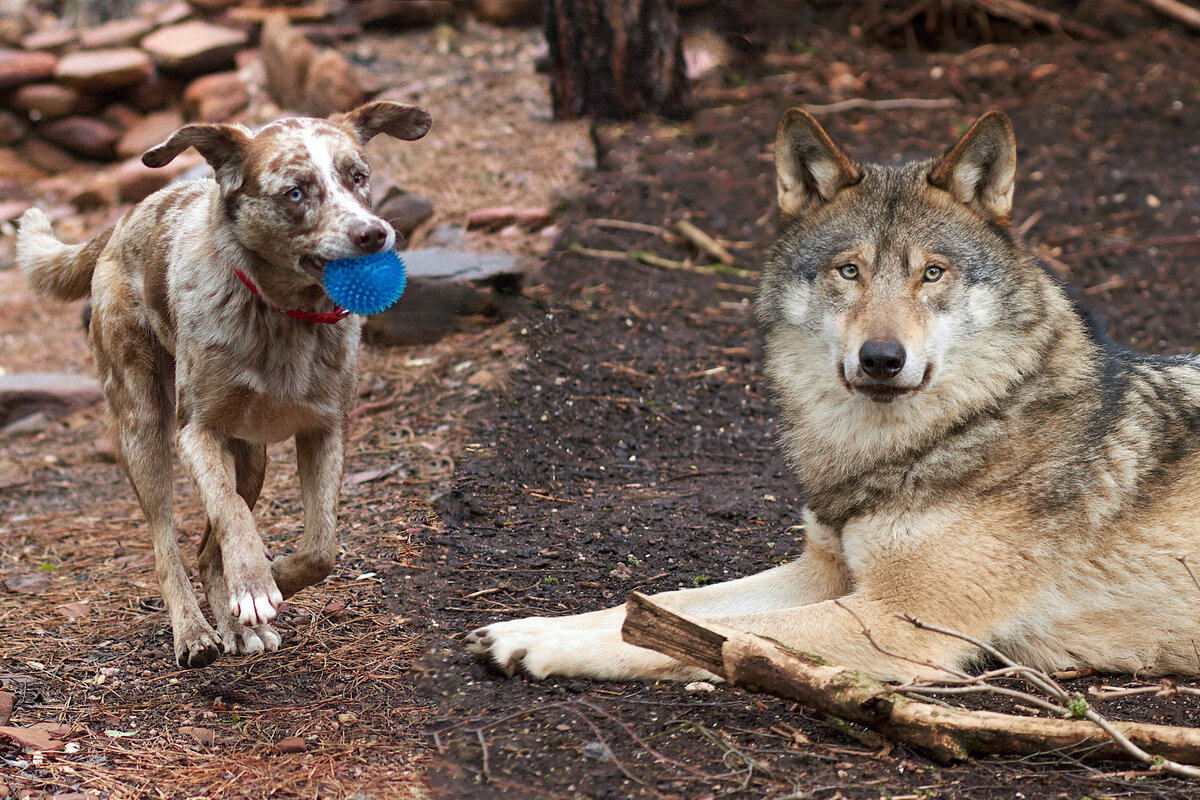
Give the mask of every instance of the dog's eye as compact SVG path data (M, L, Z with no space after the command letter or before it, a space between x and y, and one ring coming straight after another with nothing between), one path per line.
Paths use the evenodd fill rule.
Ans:
M859 273L859 268L854 264L845 264L838 268L837 270L842 277L847 280L857 280Z
M923 274L924 281L932 283L938 281L943 276L945 269L939 266L933 265L928 265Z
M300 187L292 187L283 192L287 199L294 203L299 203L305 199L305 193Z
M366 174L361 172L358 172L354 174L352 179L355 186L360 187L366 185L368 178Z

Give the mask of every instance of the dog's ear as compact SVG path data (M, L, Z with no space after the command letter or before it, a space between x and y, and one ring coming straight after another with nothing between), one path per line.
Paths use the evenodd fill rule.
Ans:
M239 126L197 123L183 126L166 141L142 154L142 163L155 168L164 166L189 147L194 147L214 169L218 181L227 192L233 190L239 183L247 146L252 138L248 131Z
M402 140L414 140L422 138L431 127L432 119L428 112L418 107L390 101L374 101L360 106L348 112L331 116L329 122L348 126L354 133L360 144L365 144L378 134L382 133Z
M833 141L810 113L800 108L792 108L784 116L778 128L775 149L775 158L779 208L784 217L794 217L812 205L829 201L841 190L858 182L861 178L860 172L846 155Z
M1012 125L1006 114L993 110L978 119L959 141L936 162L929 175L930 184L951 193L958 200L984 216L1002 222L1007 221L1011 213L1016 165L1016 144Z

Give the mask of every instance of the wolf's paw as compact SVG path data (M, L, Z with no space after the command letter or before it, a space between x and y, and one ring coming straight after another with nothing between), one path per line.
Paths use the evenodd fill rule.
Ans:
M234 570L226 563L224 576L227 589L228 602L230 615L244 626L264 626L276 616L278 608L283 601L283 597L272 576L269 564L264 558L257 569L245 568Z
M471 631L463 641L470 652L483 656L510 677L520 669L536 678L545 678L551 671L539 651L551 643L546 633L544 624L552 620L537 618L524 619L498 623ZM531 647L535 654L535 658L529 659ZM538 671L535 661L544 668ZM525 663L528 658L530 663Z
M176 660L181 668L201 668L212 664L220 654L221 637L203 620L196 620L180 626L174 633L174 645Z
M232 617L226 616L224 622L218 621L218 627L226 654L249 654L261 652L273 652L279 649L281 637L269 624L251 626L237 625Z

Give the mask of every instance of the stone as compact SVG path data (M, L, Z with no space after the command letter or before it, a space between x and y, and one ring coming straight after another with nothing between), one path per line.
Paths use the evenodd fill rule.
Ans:
M0 109L0 146L9 146L18 143L26 136L26 126L17 115L9 111Z
M178 99L183 93L186 83L183 79L174 77L160 75L155 73L144 81L126 90L126 99L135 109L143 113L171 108L175 105Z
M51 53L39 51L27 51L8 49L0 49L0 90L6 90L22 85L46 80L54 76L60 59Z
M49 30L32 32L21 38L21 47L28 51L45 51L57 54L64 52L78 40L78 31L71 29Z
M477 20L498 25L528 25L537 23L541 20L542 12L542 0L474 0L473 7L473 13Z
M79 161L67 151L40 138L32 137L26 139L17 149L18 156L31 167L39 170L44 177L47 173L56 175L74 168L79 165Z
M169 164L159 168L148 167L142 163L140 157L128 158L109 173L116 184L118 198L121 202L136 203L165 186L189 170L206 164L203 157L193 151L189 151L179 155Z
M57 418L94 405L103 400L103 390L99 380L86 376L58 373L14 373L0 376L0 426L39 412L51 418Z
M99 49L117 47L133 46L154 28L150 20L131 18L114 20L80 32L78 41L81 48L86 49Z
M392 186L385 191L380 201L375 204L375 212L390 223L397 232L408 238L423 223L434 215L433 203L423 196L408 192L397 186Z
M309 66L316 55L317 49L292 27L284 14L275 14L267 17L263 25L261 40L261 53L268 94L281 108L298 111L303 99L304 86Z
M139 157L148 150L164 142L184 124L184 116L177 110L172 109L147 114L127 129L116 145L116 154L120 159Z
M10 107L26 114L29 119L34 122L59 118L70 114L85 113L93 109L95 105L94 99L86 99L79 90L56 83L36 83L23 86L16 90L9 101Z
M237 51L249 44L248 35L243 31L196 20L166 27L155 31L142 39L141 46L152 57L155 64L162 70L191 75L228 69L235 65L234 57Z
M120 130L108 122L90 117L72 116L50 121L38 126L38 133L53 144L60 146L72 152L91 158L109 160L115 155L115 147L122 134Z
M337 112L348 111L360 105L366 98L366 93L353 68L341 53L332 49L320 49L310 65L304 86L302 111L320 117L325 117Z
M188 0L189 4L194 8L204 13L210 14L224 11L238 4L240 0Z
M280 753L304 753L307 749L307 744L303 738L298 736L288 737L277 742L275 746Z
M220 123L229 121L248 107L250 102L250 94L248 88L237 72L222 72L202 76L189 83L183 94L182 108L184 116L190 121L211 122Z
M10 148L0 148L0 180L10 180L20 184L27 184L42 180L47 177L48 171L33 164L27 158ZM28 145L27 141L23 147Z
M394 306L379 314L368 317L364 326L364 337L371 344L394 346L431 343L450 333L481 324L495 324L513 315L524 303L521 291L524 276L515 270L515 256L508 253L472 253L441 248L423 248L402 253L409 279L405 292Z
M147 80L155 70L150 55L137 48L115 48L109 49L77 52L66 55L59 61L54 74L57 79L69 86L85 91L99 91L132 86Z
M70 196L69 201L78 211L83 212L112 207L119 201L119 188L115 179L107 173L103 173L94 177L81 189Z
M455 3L450 0L361 0L350 7L349 12L353 21L364 26L412 27L433 25L438 23L451 21L455 16Z

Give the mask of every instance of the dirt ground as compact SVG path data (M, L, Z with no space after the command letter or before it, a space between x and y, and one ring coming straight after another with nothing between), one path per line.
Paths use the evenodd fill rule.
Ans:
M51 577L35 595L0 591L0 683L18 699L12 724L60 723L69 749L36 759L4 743L2 781L14 797L93 791L107 797L246 797L645 798L1192 797L1195 787L1122 763L1085 763L1071 757L985 758L948 766L779 700L722 686L707 694L671 684L632 685L504 678L460 650L461 634L493 619L591 610L619 602L632 590L655 592L745 575L796 556L804 544L797 513L802 498L772 446L774 414L759 372L760 344L750 311L754 274L707 274L582 255L571 246L697 260L695 251L658 229L684 217L730 245L740 268L753 271L774 230L772 144L778 117L791 105L821 106L855 97L952 101L940 108L827 111L821 121L853 157L883 161L931 153L949 144L975 116L995 106L1012 116L1019 143L1016 221L1122 341L1155 352L1196 351L1200 212L1200 51L1191 35L1135 14L1088 19L1122 34L1099 44L1029 31L1004 44L961 39L935 51L855 40L817 16L773 28L768 50L756 66L735 61L696 83L700 109L689 123L599 126L595 174L571 188L589 159L577 151L587 131L545 123L537 78L513 102L508 79L479 80L489 32L478 32L480 53L460 53L420 91L431 110L491 102L510 117L475 114L482 151L509 126L517 144L554 129L574 167L542 180L548 152L496 152L492 180L467 137L438 150L436 161L454 170L453 186L429 170L417 184L447 216L507 198L572 197L550 237L498 236L471 240L474 245L518 248L535 267L526 314L494 329L469 331L430 347L366 351L362 414L354 429L342 506L343 552L335 575L285 605L283 650L182 673L169 661L170 633L156 593L143 523L117 466L106 455L98 409L0 442L0 572ZM0 366L89 370L73 309L49 309L30 300L11 271L0 271ZM299 503L290 451L277 449L258 518L273 547L286 548L298 533ZM1200 725L1200 702L1181 698L1108 700L1100 709L1116 718ZM180 530L194 543L203 518L189 486L178 479ZM411 144L399 171L428 170ZM1074 680L1072 689L1131 681L1102 676ZM278 741L303 736L305 753L280 753ZM437 49L434 34L405 46Z

